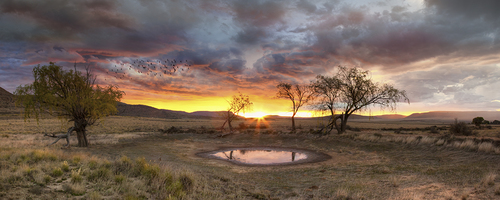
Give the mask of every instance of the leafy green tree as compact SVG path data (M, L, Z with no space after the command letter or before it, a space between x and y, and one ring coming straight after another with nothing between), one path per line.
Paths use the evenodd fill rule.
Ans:
M226 112L224 112L223 116L225 120L224 124L222 125L221 129L223 129L227 122L231 133L233 130L233 126L232 128L231 122L238 118L238 116L241 112L245 112L250 110L253 103L250 100L248 95L244 95L240 93L237 95L233 95L231 101L228 101L229 105L229 106Z
M479 126L483 123L484 119L483 117L475 117L477 118L473 118L472 123L476 125L474 126L481 127Z
M377 105L382 108L388 108L392 110L396 110L396 104L401 101L410 102L404 90L399 90L388 84L381 85L373 82L369 76L369 71L364 71L357 68L350 68L339 66L339 69L336 75L332 77L325 77L319 76L315 86L317 94L323 97L319 104L330 106L341 110L342 114L334 116L332 122L339 134L344 133L347 127L347 123L348 119L352 114L369 108L370 106ZM333 109L330 114L334 115ZM340 124L336 123L340 119Z
M38 66L33 68L33 73L35 81L31 84L18 87L15 92L16 96L16 105L24 107L24 119L30 118L33 114L38 122L41 113L45 111L62 119L66 119L74 122L73 130L77 132L78 144L79 147L87 147L89 144L86 132L86 127L93 125L101 118L117 112L116 104L122 97L124 92L119 90L116 86L111 85L104 87L95 84L96 79L87 65L85 73L76 70L76 63L75 70L65 71L60 67L51 62L50 65Z
M292 131L296 130L295 122L294 118L300 107L301 107L306 104L314 98L314 93L312 89L309 85L301 85L297 84L293 85L288 83L284 83L282 82L277 85L278 90L277 95L278 98L282 98L291 100L292 104L292 115L291 119L292 121Z

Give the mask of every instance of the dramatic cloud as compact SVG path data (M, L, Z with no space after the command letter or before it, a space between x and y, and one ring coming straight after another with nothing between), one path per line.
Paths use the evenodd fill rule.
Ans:
M391 83L408 92L412 105L403 107L403 112L446 109L459 110L500 110L500 97L493 92L500 81L500 28L500 2L495 0L475 2L464 0L410 0L406 1L378 0L315 0L311 1L301 0L284 1L278 0L216 0L212 1L198 0L175 1L171 0L91 0L73 1L51 0L5 0L0 3L0 86L12 92L20 85L32 82L31 67L55 62L70 69L77 63L77 68L82 69L84 65L91 65L98 76L98 84L115 84L127 92L124 101L138 103L141 99L157 107L190 110L173 103L182 101L197 102L222 100L238 91L250 94L264 104L274 102L275 88L277 82L308 83L319 74L331 75L339 64L371 70L374 80ZM206 110L223 109L225 106L213 108L209 104Z

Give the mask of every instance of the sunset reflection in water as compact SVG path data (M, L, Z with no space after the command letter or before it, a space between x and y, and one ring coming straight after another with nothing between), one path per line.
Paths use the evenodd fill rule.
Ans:
M222 159L230 160L239 162L247 164L271 164L288 163L308 158L307 155L303 153L287 151L265 150L232 150L228 151L219 152L212 155Z

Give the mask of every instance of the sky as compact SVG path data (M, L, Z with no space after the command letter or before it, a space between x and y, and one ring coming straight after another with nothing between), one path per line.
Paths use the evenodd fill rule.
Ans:
M95 0L1 0L0 6L0 86L12 93L18 86L33 83L32 68L54 62L66 70L73 69L76 62L78 71L89 65L97 77L97 83L101 85L114 84L126 93L122 101L131 104L142 104L164 109L187 111L216 111L226 109L231 96L240 92L248 95L253 103L252 113L285 115L290 111L291 101L276 98L276 85L280 82L308 84L318 75L333 76L338 66L355 67L370 71L372 80L381 84L387 83L407 92L411 104L400 104L395 113L406 115L416 112L439 111L492 111L500 109L500 11L500 1L494 0L316 0ZM362 114L393 114L393 112L374 107ZM316 115L304 108L301 116Z

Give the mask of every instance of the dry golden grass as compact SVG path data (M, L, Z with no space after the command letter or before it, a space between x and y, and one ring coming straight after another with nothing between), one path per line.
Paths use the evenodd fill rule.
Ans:
M396 134L392 131L376 130L386 128L425 128L432 125L441 126L444 124L396 122L369 122L351 121L349 126L368 130L359 132L351 131L337 137L334 130L330 136L313 135L310 129L316 129L321 122L309 119L297 119L299 128L296 134L289 134L290 120L285 119L261 121L251 120L236 121L233 126L237 127L239 123L256 126L266 124L267 128L240 130L239 134L215 139L215 134L199 134L201 129L215 129L222 124L223 120L159 119L113 116L105 119L100 125L89 127L90 148L74 148L58 150L66 141L45 148L54 138L43 137L41 133L53 133L64 132L70 124L65 124L56 119L43 119L38 127L34 121L26 123L21 119L0 120L0 134L0 182L6 182L3 188L15 186L18 190L0 191L0 198L26 194L22 197L54 194L59 197L73 197L89 199L166 198L167 194L186 199L270 199L274 198L287 199L460 199L464 189L474 189L470 182L478 183L481 187L489 175L482 178L474 174L484 174L491 170L498 170L497 166L477 157L500 154L500 149L489 142L476 143L473 139L467 138L462 141L445 139L428 131L402 131L407 134ZM307 148L328 153L334 158L327 162L288 167L250 168L234 166L221 162L193 157L196 152L215 149L220 146L239 146L249 146L256 145ZM500 192L498 184L486 184L489 188L475 196L486 197ZM165 130L173 126L181 129L184 134L161 134L158 129ZM492 135L493 130L478 130L480 135ZM3 161L6 151L9 158ZM165 181L171 184L162 188ZM71 144L77 144L73 137ZM495 177L489 176L495 183ZM428 183L446 183L440 185ZM34 187L38 184L45 187Z
M495 185L495 180L497 176L497 174L492 172L490 172L486 174L485 177L483 177L481 184L484 186L491 186Z
M492 143L488 142L482 142L478 147L478 151L486 152L487 153L491 152L495 152L495 147Z
M194 183L192 176L183 174L178 176L162 169L157 165L148 163L142 158L138 158L134 163L125 157L113 162L99 158L72 154L60 150L46 149L23 149L13 149L0 151L0 175L0 189L0 198L33 198L35 194L39 198L45 199L54 198L65 198L69 196L85 196L90 199L97 199L103 196L120 199L127 198L158 198L163 199L169 197L182 198ZM119 182L110 178L112 174L119 174L124 177ZM72 162L78 157L79 162ZM123 187L128 188L123 191Z

